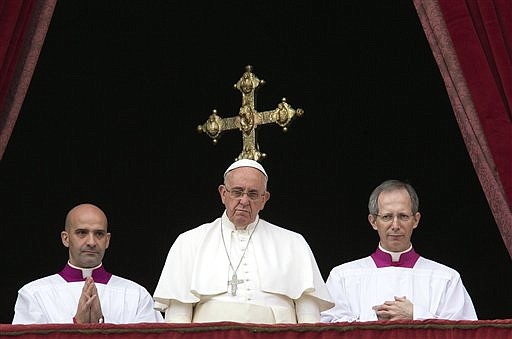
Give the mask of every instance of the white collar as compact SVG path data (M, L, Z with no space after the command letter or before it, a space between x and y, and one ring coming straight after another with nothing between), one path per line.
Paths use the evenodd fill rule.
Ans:
M399 252L392 252L385 249L381 246L380 241L379 243L379 249L384 252L390 254L393 262L398 262L400 259L401 254L408 252L412 249L412 243L409 248L403 251Z
M224 228L228 231L235 231L244 233L247 232L252 232L259 220L259 216L260 215L256 216L255 220L251 223L244 229L236 229L235 225L230 221L227 215L227 210L225 210L222 216L222 224Z

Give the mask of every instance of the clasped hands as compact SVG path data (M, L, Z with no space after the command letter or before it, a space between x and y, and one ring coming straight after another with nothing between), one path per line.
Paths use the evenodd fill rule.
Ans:
M405 297L399 297L395 296L393 301L385 301L384 304L378 305L373 306L372 308L375 312L377 316L378 320L393 320L406 319L413 320L413 304Z
M87 277L83 286L81 295L79 299L77 310L74 320L77 323L97 323L102 322L103 318L102 310L97 291L96 286L92 277Z

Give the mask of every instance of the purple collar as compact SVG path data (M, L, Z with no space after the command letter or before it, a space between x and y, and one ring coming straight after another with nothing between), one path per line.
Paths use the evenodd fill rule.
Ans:
M85 281L85 278L83 278L81 270L72 267L68 264L66 264L62 271L58 273L62 278L68 282L72 282ZM93 270L92 275L93 279L95 283L107 284L110 279L112 274L106 271L102 264L101 266Z
M394 266L395 267L413 268L415 264L420 257L421 256L412 249L409 251L401 254L399 261L393 262L390 254L383 251L379 248L375 252L370 255L378 268Z

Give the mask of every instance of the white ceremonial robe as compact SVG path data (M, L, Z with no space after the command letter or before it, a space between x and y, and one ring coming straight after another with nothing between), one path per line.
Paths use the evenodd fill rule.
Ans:
M232 296L228 281L233 273L226 252L232 245L229 229L235 229L224 212L222 217L211 223L204 224L179 235L169 252L157 286L154 295L156 310L165 311L175 301L186 304L200 305L209 300L229 306L230 300L234 304L241 305L240 310L246 309L245 303L267 307L277 306L273 309L276 323L289 321L287 320L280 321L279 312L275 310L284 303L291 305L294 321L296 323L294 302L305 299L314 305L319 319L319 312L331 308L333 304L310 247L301 234L274 225L262 219L257 222L248 250L252 254L245 257L244 264L257 267L249 273L251 279L257 279L256 284L246 281L237 287L244 293L241 289L251 286L258 286L259 292L254 299ZM257 318L253 321L249 317L241 317L241 322L258 322ZM225 230L225 248L221 234L221 224ZM236 267L239 260L232 257L232 265ZM219 321L234 321L220 315ZM273 301L281 305L272 305ZM255 222L247 228L254 227Z
M413 303L413 320L423 319L472 320L477 320L477 316L470 297L465 288L458 272L453 269L420 256L413 268L397 267L384 267L378 268L371 257L367 257L340 265L332 269L328 278L326 284L335 302L335 307L321 313L322 322L363 321L377 321L376 313L371 307L382 304L386 301L393 301L395 296L404 296Z
M19 290L15 308L13 324L62 323L72 323L77 310L78 302L85 281L67 282L58 273L28 283ZM152 297L146 289L140 285L127 279L112 275L107 284L95 283L98 293L105 322L117 324L152 322L163 322L162 314L154 310Z

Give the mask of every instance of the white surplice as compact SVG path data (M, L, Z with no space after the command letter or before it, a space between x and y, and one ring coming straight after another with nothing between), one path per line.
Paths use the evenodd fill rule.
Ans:
M19 290L15 308L13 324L60 323L72 323L77 310L78 302L84 283L83 281L67 282L60 274L54 274L28 283ZM105 322L119 324L149 322L162 322L163 318L160 312L154 310L152 297L146 289L140 285L127 279L112 275L107 284L96 283L98 293Z
M463 284L459 273L451 268L420 256L413 268L397 267L384 267L378 268L371 256L340 265L332 269L326 283L331 295L335 302L335 307L322 313L322 322L363 321L377 321L377 315L371 307L382 304L386 301L393 301L395 296L404 296L413 303L413 319L417 320L422 319L477 320L477 316L471 299Z

